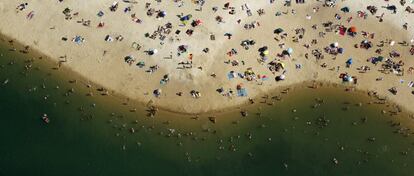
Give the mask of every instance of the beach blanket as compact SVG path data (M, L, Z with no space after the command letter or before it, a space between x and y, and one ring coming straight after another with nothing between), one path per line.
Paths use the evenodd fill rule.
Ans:
M241 73L237 73L237 74L233 71L232 71L227 74L227 78L230 80L237 77L244 79L245 78L244 74Z
M343 27L340 27L339 32L340 35L344 36L346 32L347 28Z
M269 76L268 78L266 75L262 75L264 76L261 76L262 81L266 81L269 80Z
M227 76L230 81L232 79L235 78L234 75L234 71L233 73L232 71L228 73Z
M247 96L247 90L244 88L239 89L237 90L237 94L239 97L243 97Z

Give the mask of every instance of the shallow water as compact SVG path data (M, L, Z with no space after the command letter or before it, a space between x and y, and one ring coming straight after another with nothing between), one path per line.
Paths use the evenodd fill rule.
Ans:
M192 116L161 112L152 118L146 116L145 108L136 103L112 96L100 96L97 87L87 88L85 81L67 71L51 69L54 65L44 59L11 51L5 42L1 42L0 52L0 85L8 78L8 83L0 86L0 175L241 175L411 175L414 170L413 138L395 132L404 126L413 126L408 114L391 115L395 108L391 105L367 104L373 100L360 93L343 92L343 88L322 88L318 89L296 88L286 95L276 91L263 104L264 99L256 99L256 105L244 108L248 113L248 117L242 117L238 109L225 113L215 114L218 123L214 124L208 120L209 115ZM49 125L44 124L40 118L46 112L52 121ZM32 67L26 71L24 66L30 63ZM276 95L280 96L281 100L270 98ZM89 92L93 92L93 97L85 96ZM399 121L402 125L391 127ZM68 82L77 78L77 83ZM29 58L34 58L32 62L27 62ZM338 164L333 163L336 157ZM132 127L136 133L131 132Z

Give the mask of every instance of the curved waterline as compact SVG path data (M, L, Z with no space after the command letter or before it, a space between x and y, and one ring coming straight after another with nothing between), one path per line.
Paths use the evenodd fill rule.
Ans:
M74 81L78 82L84 86L91 86L87 89L93 89L94 95L101 96L102 91L95 91L98 89L105 89L110 93L104 97L115 99L120 102L128 102L137 106L132 108L140 108L143 111L150 106L154 106L148 102L144 102L140 100L131 99L125 96L121 93L117 93L116 91L107 89L97 83L92 82L77 73L72 71L64 65L58 68L54 62L46 57L46 59L39 51L30 51L29 55L18 53L23 58L30 58L36 62L40 62L44 68L49 69L50 74L56 74L61 79L67 81ZM307 88L312 89L316 89L324 87L333 87L341 91L360 92L358 93L367 95L371 91L369 90L360 89L358 86L346 83L339 84L328 80L311 80L289 85L279 86L268 92L263 92L251 99L255 102L260 102L264 96L270 97L279 96L282 94L286 94L297 89ZM248 107L262 106L259 103L251 104L247 99L242 105L235 105L231 107L226 107L219 109L211 110L207 112L193 113L178 111L175 109L167 108L163 106L155 106L157 109L177 115L196 116L204 115L217 116L224 113L229 112L239 111ZM4 43L1 45L8 45L4 48L15 49L16 52L24 48L20 43L13 41L12 45ZM388 99L386 95L376 94L376 98L381 97L386 100L388 104L399 104ZM401 109L408 113L413 113L413 110L408 109L401 105ZM8 38L4 36L1 37L3 42L12 41Z
M391 104L375 104L375 99L371 99L361 92L346 92L341 88L323 86L318 89L300 88L291 89L289 94L273 93L280 96L274 99L275 103L265 104L257 100L256 105L243 107L248 113L248 117L242 117L238 109L216 114L218 122L214 123L207 119L211 114L201 114L197 119L192 115L184 115L177 113L169 113L162 110L153 118L146 116L145 108L112 96L85 96L90 90L83 84L67 82L68 76L45 68L51 68L37 60L33 62L28 61L29 55L12 54L0 59L0 81L9 78L9 83L0 87L2 100L0 104L1 121L0 132L2 140L0 147L0 174L11 175L86 175L230 175L267 175L271 174L290 175L359 175L363 174L390 175L409 175L412 171L413 155L411 148L413 139L410 132L404 129L412 124L408 114L401 113ZM48 113L52 123L46 125L40 120L41 113ZM26 70L25 66L32 62L32 69ZM74 93L65 95L72 87ZM136 112L131 112L132 107L137 107ZM339 164L334 164L334 159L338 160ZM70 81L76 76L71 75Z
M211 110L219 110L231 105L233 107L244 104L247 98L236 98L229 101L224 97L222 97L213 90L215 89L208 88L209 91L205 90L202 91L205 97L197 100L192 99L188 96L181 97L180 101L174 101L179 97L174 94L178 91L171 90L167 93L159 100L151 96L151 91L159 86L157 81L150 81L152 86L141 88L141 81L130 81L129 83L130 78L139 77L140 72L134 69L134 71L129 72L129 76L125 76L126 70L123 70L117 74L113 74L112 80L108 79L107 75L101 76L104 81L99 81L99 79L94 79L88 75L90 73L85 72L81 75L86 75L85 80L90 79L102 84L106 87L110 87L118 93L120 94L127 95L127 97L134 98L138 101L142 102L142 104L146 104L150 100L155 100L156 104L157 105L171 111L187 113L207 113ZM288 12L282 17L275 17L273 14L265 15L262 20L267 21L272 21L266 30L268 35L272 35L272 31L275 27L279 27L283 26L287 23L292 24L286 31L293 32L293 28L301 26L301 24L310 21L300 17L306 15L300 13L311 12L313 4L306 4L302 4L297 6L298 13L299 15L295 17L288 14ZM383 23L378 23L376 18L372 16L365 20L355 20L354 24L361 27L361 30L370 30L371 26L378 25L387 26L387 28L379 30L376 36L380 36L382 41L390 37L394 39L395 38L397 42L407 39L408 31L403 31L400 36L401 29L397 28L401 25L390 25L392 20L387 20ZM299 83L302 80L310 80L314 79L307 76L314 74L313 73L321 71L317 80L330 80L335 82L340 79L334 79L338 75L333 72L324 72L322 68L319 67L318 63L312 63L306 63L304 70L309 67L310 69L305 72L307 74L291 75L292 79L288 78L285 82L275 84L274 82L270 82L274 88L278 88L278 84L282 85ZM359 87L370 87L366 89L377 89L384 95L388 94L387 90L389 87L380 82L376 83L370 78L360 79ZM357 56L362 57L367 57L363 54L359 53L363 50L353 50L352 42L348 42L352 39L345 37L339 37L333 34L331 34L332 40L338 39L339 43L347 48L348 52L352 55L354 51L356 52L354 57ZM246 85L250 91L250 95L258 97L263 93L260 92L267 92L266 86L255 86L248 84ZM320 25L321 23L333 19L327 15L315 13L314 18L316 21L311 22ZM273 43L266 43L274 40L266 35L261 35L260 30L259 30L254 38L261 38L264 43L265 41L267 46L277 46ZM172 87L182 85L187 88L176 88L179 91L189 92L188 88L197 88L196 85L190 84L184 84L178 81ZM48 47L45 42L25 41L22 42L29 45L33 48L39 48L40 46L44 46ZM392 100L400 102L410 100L407 96L401 96L400 92L397 96L389 96ZM325 11L333 16L335 12L340 11L340 6L339 5L334 8L322 8L321 11ZM292 46L300 54L294 56L298 58L299 62L307 62L302 57L303 52L297 50L303 47L298 45L296 46L298 47ZM213 55L211 60L219 62L225 55L225 50L218 52L223 54L221 55ZM72 58L80 62L83 62L91 57L83 58L76 51ZM83 68L92 72L100 70L106 70L104 69L98 69L91 66L96 64L94 59L91 59L90 67ZM90 51L92 53L102 48L96 47L90 47L90 50L85 48L89 48L89 46L84 45L81 47L89 51L88 52L81 52L87 55ZM343 4L352 5L352 9L354 9L354 5L362 7L365 4L361 2L352 3L344 0ZM238 39L243 39L247 36L241 35L240 38L236 38L232 41L226 42L228 46L228 43L232 43L239 46ZM7 28L3 30L9 36L13 36L16 31L9 30L12 28ZM67 52L63 49L67 47L62 47L52 51L60 51L56 54L62 54ZM20 17L9 10L10 19ZM329 45L325 42L334 42L329 39L329 41L324 39L318 48L323 45ZM120 61L112 64L124 68L122 61ZM409 103L400 103L409 109L412 109ZM121 59L125 53L122 53L122 56L119 55L110 57ZM248 52L251 54L252 58L257 56L257 52ZM73 62L72 66L79 68L78 62ZM368 85L379 85L380 87L367 86L364 82L369 82ZM55 52L47 52L49 48L42 49L46 53L57 53ZM346 71L356 72L356 69L347 69ZM252 59L252 66L257 64L254 59ZM82 73L83 69L72 69ZM291 46L293 42L287 41L287 45ZM236 85L231 85L225 84L226 87L233 87ZM267 6L264 10L270 10L271 6ZM360 59L356 59L360 62L364 62L364 58ZM397 83L397 78L389 77ZM25 29L20 27L17 24L15 27L19 29ZM60 55L56 56L51 58L56 60ZM226 74L218 73L218 75L224 76ZM211 87L218 87L222 85L214 85ZM292 67L293 63L289 63L288 66ZM317 2L316 5L321 5L321 2ZM59 40L54 40L54 42L60 43ZM336 65L341 65L341 63L333 63ZM97 34L94 38L100 38ZM44 38L43 34L38 37ZM351 75L355 75L357 73L350 73ZM294 78L293 77L301 78L301 80ZM202 79L197 82L204 82ZM132 90L133 85L137 85ZM270 86L268 91L272 91ZM405 88L404 95L407 93ZM392 21L396 23L397 19ZM293 68L289 68L289 70L294 70ZM71 66L68 61L67 65ZM97 75L105 75L103 74L94 74ZM315 36L311 38L319 38ZM362 36L358 37L362 40ZM89 41L95 42L93 39ZM72 48L69 44L68 48ZM113 83L115 85L108 86ZM165 88L163 92L167 92ZM215 103L209 103L208 101L213 102ZM272 24L274 20L276 23ZM374 33L378 31L373 30ZM156 86L152 85L153 82ZM338 23L342 23L339 20ZM311 29L306 31L312 31ZM244 31L243 29L238 31ZM378 42L374 41L372 42L376 43ZM32 45L33 42L36 45ZM98 58L93 56L92 58ZM122 86L118 85L122 83ZM154 76L159 77L160 75ZM158 57L154 59L159 59ZM390 81L385 81L389 83ZM278 49L275 49L276 52Z

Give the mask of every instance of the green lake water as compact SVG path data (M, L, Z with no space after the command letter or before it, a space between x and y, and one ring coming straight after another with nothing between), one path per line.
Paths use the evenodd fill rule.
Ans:
M263 104L264 98L256 99L256 105L244 108L248 113L248 117L242 117L238 109L225 113L215 114L218 123L209 122L208 115L197 116L176 114L161 111L154 117L147 117L145 108L134 102L112 96L100 96L97 87L88 88L85 81L67 71L51 69L55 65L44 59L21 53L17 51L9 51L10 47L4 40L0 44L0 132L0 175L125 175L308 175L387 175L414 175L414 140L406 127L412 126L412 121L408 114L400 113L394 116L395 106L387 104L368 104L374 100L361 93L344 92L342 88L321 88L317 89L297 88L286 94L275 92ZM42 113L47 113L51 120L51 124L45 124L41 119ZM87 92L93 92L93 97L87 96ZM278 95L281 99L271 98ZM333 163L335 158L339 164ZM31 64L29 69L24 67ZM8 78L8 83L3 85Z

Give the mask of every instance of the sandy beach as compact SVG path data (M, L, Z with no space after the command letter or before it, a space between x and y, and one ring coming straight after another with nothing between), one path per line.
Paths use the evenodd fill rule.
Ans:
M266 0L257 1L237 0L228 2L206 1L184 1L180 0L168 1L121 1L105 0L74 1L62 0L58 1L32 0L21 1L5 0L0 3L0 33L21 43L28 46L29 50L37 50L60 65L77 73L108 90L146 104L151 101L155 106L172 111L187 113L202 113L240 106L254 101L256 97L264 95L275 89L314 80L345 85L353 89L364 90L388 99L409 110L414 110L414 75L414 11L409 10L414 7L414 2L409 0L404 3L399 1L369 0L362 2L351 0L338 1L328 8L326 1L308 1L302 3Z

